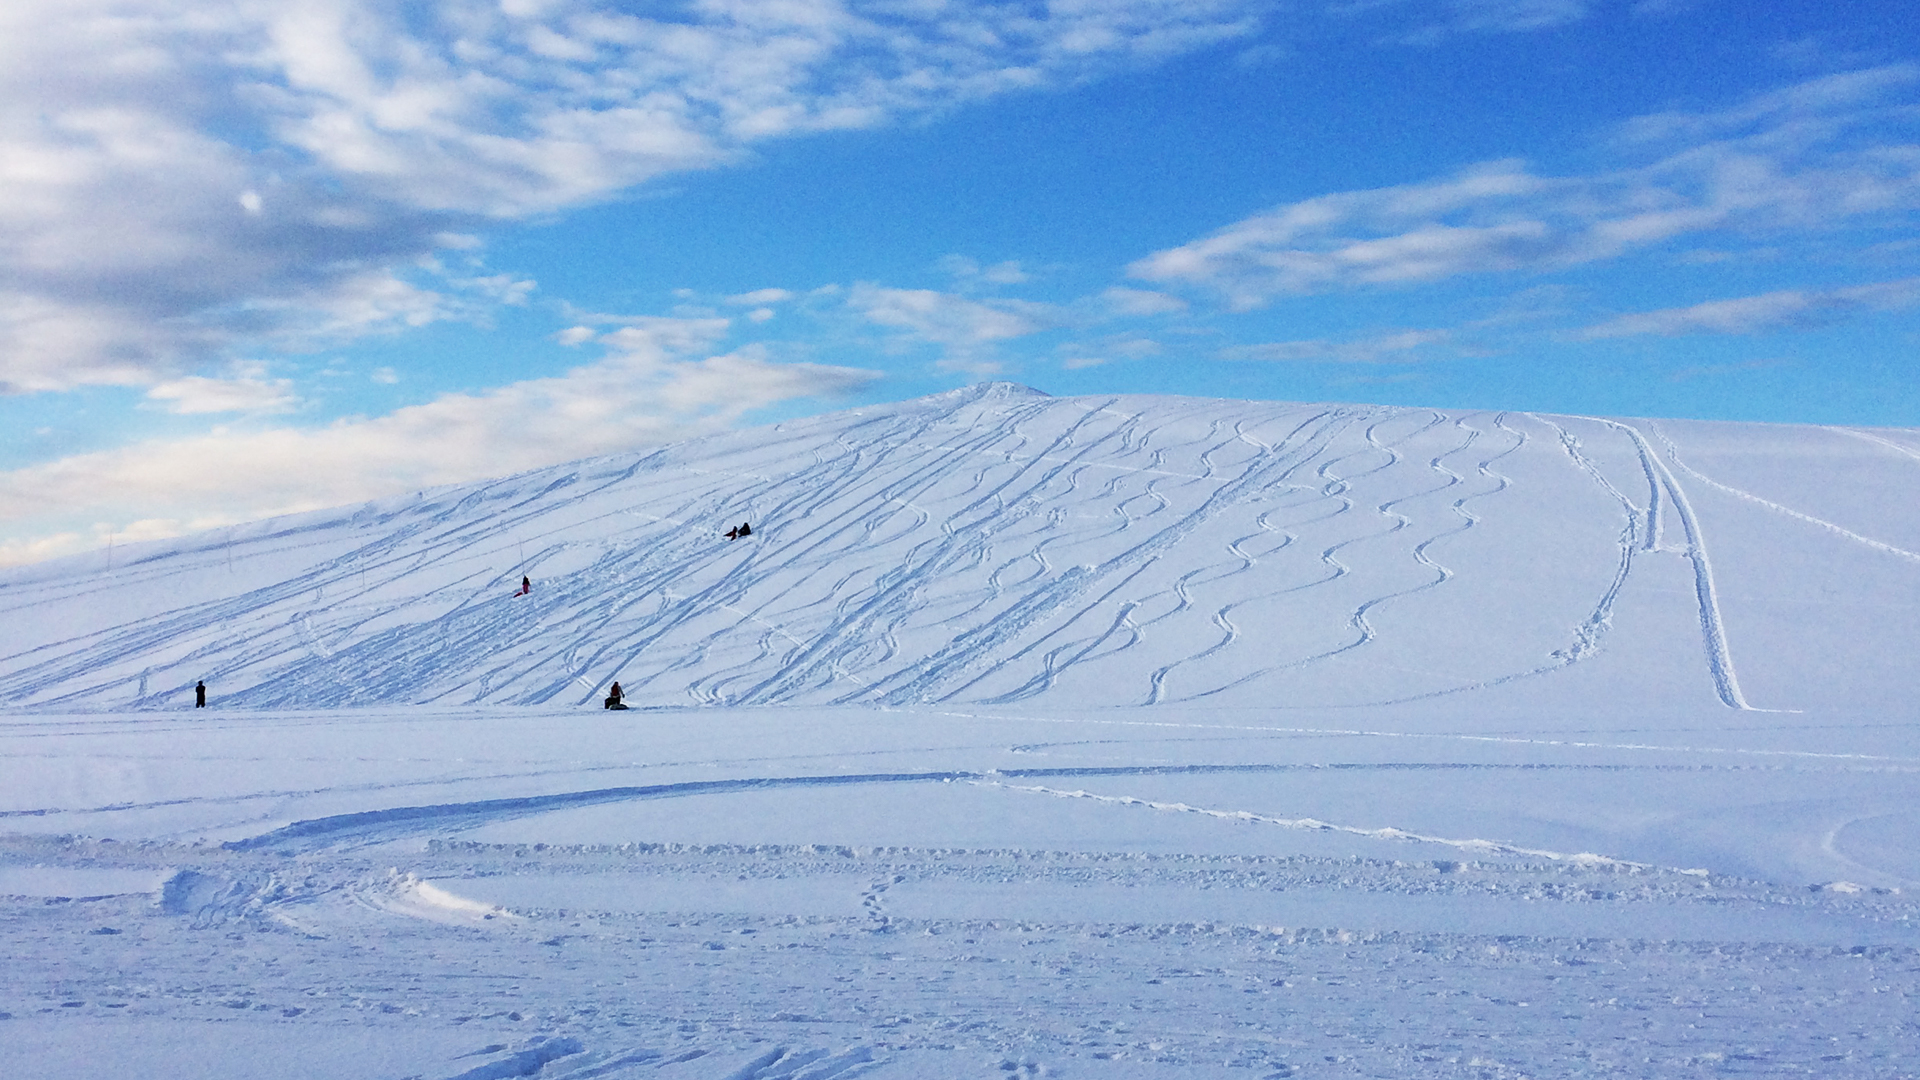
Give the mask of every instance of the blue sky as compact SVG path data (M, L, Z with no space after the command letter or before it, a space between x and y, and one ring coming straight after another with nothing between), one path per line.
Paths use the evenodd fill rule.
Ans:
M1658 0L1087 0L993 5L914 0L603 4L584 0L466 0L420 4L26 0L0 18L0 563L15 562L467 480L779 418L1004 378L1058 394L1126 392L1857 425L1920 426L1920 23L1905 4Z

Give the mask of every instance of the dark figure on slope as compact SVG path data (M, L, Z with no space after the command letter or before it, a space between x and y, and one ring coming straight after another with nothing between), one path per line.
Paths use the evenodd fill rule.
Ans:
M730 528L724 535L729 541L746 537L752 535L751 527L749 523L743 522L738 526Z
M619 683L615 681L611 686L607 697L604 702L604 708L611 710L624 710L628 708L623 701L623 693Z
M744 521L738 528L737 535L743 538L752 535L751 525Z
M206 706L206 686L204 681L198 681L195 688L196 698L196 708L201 708Z
M725 537L727 540L731 541L737 538L739 534L737 527L732 527L726 532Z
M515 597L530 594L530 578L523 575L522 585L519 591L514 594Z

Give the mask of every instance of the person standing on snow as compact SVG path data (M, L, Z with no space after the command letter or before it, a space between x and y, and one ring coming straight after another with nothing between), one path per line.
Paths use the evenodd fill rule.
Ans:
M195 690L196 696L196 708L202 708L206 706L206 697L207 691L204 681L197 681Z
M604 703L604 709L625 709L623 701L623 692L619 683L615 681L611 686L607 697Z

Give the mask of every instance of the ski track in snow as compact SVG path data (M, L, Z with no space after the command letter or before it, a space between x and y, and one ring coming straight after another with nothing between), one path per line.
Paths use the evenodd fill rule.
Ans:
M1310 818L1282 818L1241 810L1223 811L1121 796L1110 796L1006 783L1017 779L1266 774L1323 770L1324 766L1222 765L1185 765L1009 769L986 772L957 771L742 778L601 789L463 803L394 807L297 822L224 846L231 851L269 850L282 855L383 844L418 835L444 836L507 820L594 805L784 789L963 782L1012 790L1191 813L1223 819L1344 833L1379 840L1443 846L1484 854L1517 855L1592 866L1656 869L1650 865L1586 852L1567 853L1478 838L1445 838L1389 826L1358 827ZM1494 769L1498 766L1389 763L1369 767L1418 771L1425 769ZM1705 875L1705 870L1682 869L1673 872Z
M1654 452L1642 433L1631 425L1613 421L1598 421L1629 435L1651 478L1658 475L1650 506L1657 505L1657 495L1664 490L1684 533L1687 543L1681 550L1694 565L1700 623L1709 665L1720 699L1729 706L1743 710L1756 711L1745 699L1740 689L1727 641L1712 569L1701 528L1682 487ZM1650 542L1659 544L1657 519L1650 531Z
M1911 561L1920 562L1920 554L1858 534L1839 525L1801 512L1751 493L1714 480L1681 460L1678 448L1669 437L1656 426L1649 425L1659 436L1667 451L1668 459L1690 476L1716 489L1772 511L1813 525L1868 548ZM1885 440L1869 440L1889 445Z
M1574 417L1624 434L1631 441L1648 487L1646 506L1640 507L1624 494L1582 453L1580 441L1561 425L1544 417L1535 417L1557 430L1566 452L1622 506L1628 517L1628 532L1623 537L1621 563L1614 582L1568 656L1574 659L1591 651L1610 622L1611 607L1631 575L1634 552L1676 552L1685 556L1693 567L1698 618L1709 672L1719 697L1727 706L1745 711L1768 711L1749 705L1740 689L1727 642L1714 579L1701 528L1682 488L1635 426L1602 418ZM1671 505L1687 542L1678 548L1667 545L1663 539L1664 505Z
M1588 853L1569 853L1523 847L1491 840L1447 838L1421 834L1389 826L1365 827L1337 824L1310 817L1284 818L1241 810L1225 810L1197 807L1185 803L1159 801L1134 797L1097 794L1081 790L1064 790L1032 785L1013 785L978 779L972 783L986 783L1012 790L1063 798L1082 799L1122 806L1139 806L1158 811L1191 814L1228 821L1275 825L1285 828L1335 832L1376 839L1438 845L1483 854L1530 856L1560 862L1634 869L1653 869L1645 864ZM1705 875L1706 870L1680 870L1681 873Z
M1832 430L1866 441L1920 462L1920 450L1894 441L1873 433L1845 427L1837 427Z

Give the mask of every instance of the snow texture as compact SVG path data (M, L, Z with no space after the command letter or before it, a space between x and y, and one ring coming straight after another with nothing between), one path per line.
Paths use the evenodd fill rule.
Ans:
M1157 398L1060 398L998 383L504 479L0 572L0 1029L8 1076L825 1079L829 1077L1919 1076L1920 697L1920 433ZM632 710L598 707L617 678Z

